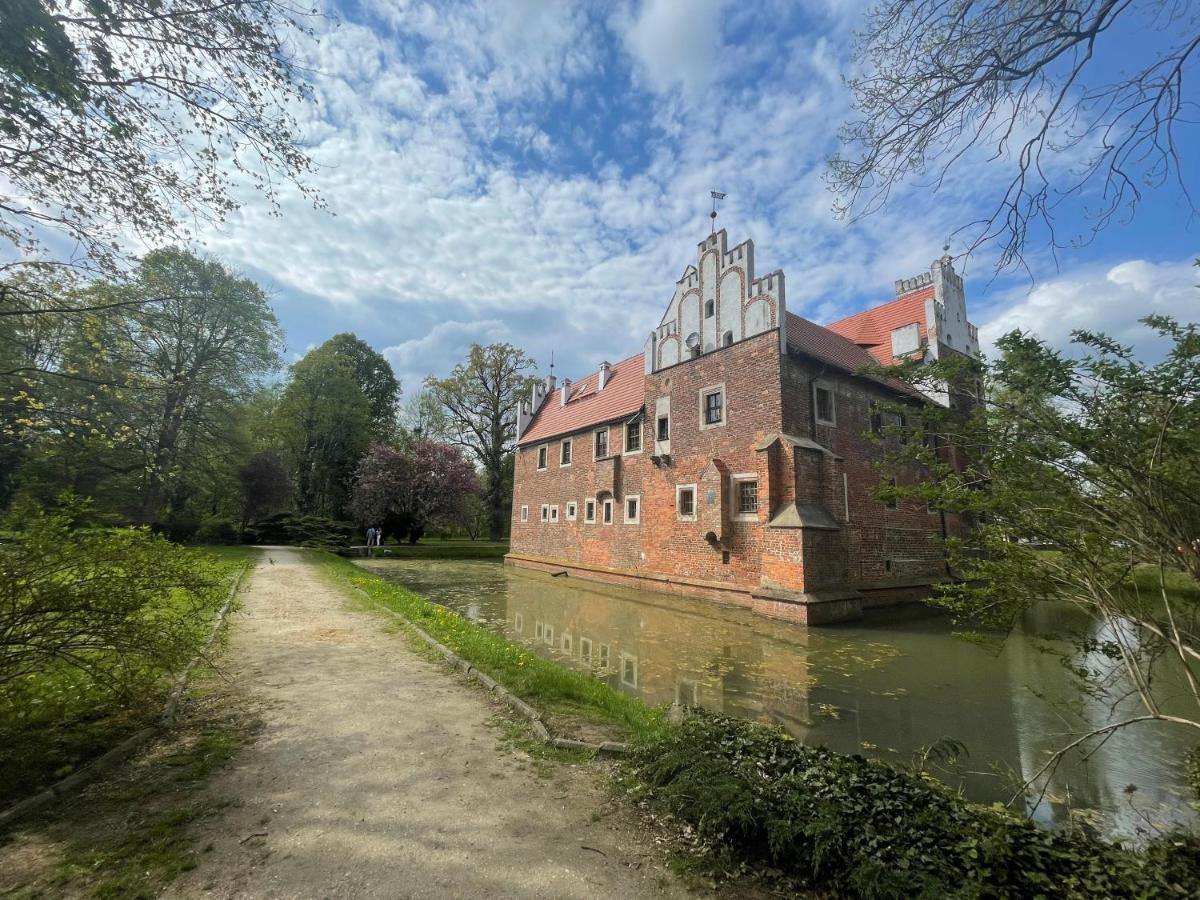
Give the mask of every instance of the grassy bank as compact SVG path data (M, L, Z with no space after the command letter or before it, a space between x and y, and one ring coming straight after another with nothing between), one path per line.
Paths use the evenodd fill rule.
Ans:
M434 604L357 566L345 559L326 553L313 553L324 572L341 585L360 588L373 603L402 614L483 672L501 683L513 693L539 708L582 717L609 724L626 737L646 738L660 731L665 726L662 714L633 698L619 692L585 673L567 669L526 650L501 636L480 627L446 608Z
M502 559L508 552L510 545L506 542L493 542L453 539L423 539L415 544L395 544L382 547L376 552L376 557L406 559Z

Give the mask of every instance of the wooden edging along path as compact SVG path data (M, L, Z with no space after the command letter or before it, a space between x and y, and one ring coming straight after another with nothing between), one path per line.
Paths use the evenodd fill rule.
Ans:
M130 756L156 736L169 731L174 725L179 703L188 685L192 673L213 646L231 608L242 580L251 565L246 561L237 573L227 598L215 617L212 630L202 649L190 660L176 681L157 723L146 727L134 733L96 759L40 792L17 803L0 813L0 830L19 819L64 797L72 791L85 785Z
M542 712L515 695L491 677L475 668L466 660L459 656L401 613L379 604L365 591L354 585L349 586L369 601L373 607L378 608L407 625L427 644L444 658L450 666L477 682L488 691L502 700L513 710L525 718L536 736L542 741L560 749L581 750L619 755L630 753L627 743L611 741L595 743L552 736L545 724Z

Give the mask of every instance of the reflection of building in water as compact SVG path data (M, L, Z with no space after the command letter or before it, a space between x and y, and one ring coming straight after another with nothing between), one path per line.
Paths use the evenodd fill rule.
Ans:
M680 702L747 718L781 723L798 736L804 736L809 725L807 648L808 634L803 628L760 621L768 628L785 633L775 636L749 629L745 621L723 617L726 610L676 597L608 588L592 590L575 581L563 590L551 578L512 574L509 579L506 618L510 635L527 644L534 644L557 660L595 673L613 687L638 696L651 705Z

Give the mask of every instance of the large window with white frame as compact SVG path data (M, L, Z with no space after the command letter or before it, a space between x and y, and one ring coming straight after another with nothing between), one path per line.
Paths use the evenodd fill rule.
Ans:
M560 467L566 467L571 465L573 448L571 439L563 439L560 445Z
M566 519L569 521L576 521L577 517L577 503L573 501L566 504Z
M544 524L549 521L549 510L550 508L548 504L541 504L541 520Z
M696 521L696 484L677 485L676 500L677 517L683 521Z
M540 445L537 449L537 470L543 470L547 468L548 452L548 445Z
M612 497L606 497L602 502L602 518L603 524L612 524L614 520L614 501Z
M559 519L559 506L557 504L549 506L549 510L550 516L549 521L552 523L558 523Z
M528 505L522 505L520 508L520 521L524 523L528 522L528 514L529 510Z
M640 524L640 495L627 495L624 500L624 522L627 524Z
M732 500L732 512L735 519L746 521L758 521L758 482L756 473L739 473L731 476Z
M585 512L584 519L585 523L596 523L596 499L585 499Z

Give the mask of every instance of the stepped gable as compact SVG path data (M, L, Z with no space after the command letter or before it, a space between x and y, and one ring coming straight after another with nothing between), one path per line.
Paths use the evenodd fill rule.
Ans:
M848 339L871 354L876 361L887 365L894 362L891 351L891 334L893 330L914 323L918 324L920 338L923 346L927 338L925 315L925 301L935 298L934 288L931 284L923 289L911 292L897 299L863 311L830 324L826 328Z
M605 386L598 392L599 370L570 385L567 404L561 404L558 391L553 391L542 401L529 426L520 437L519 445L523 446L630 416L638 412L644 404L644 357L641 353L611 365Z

